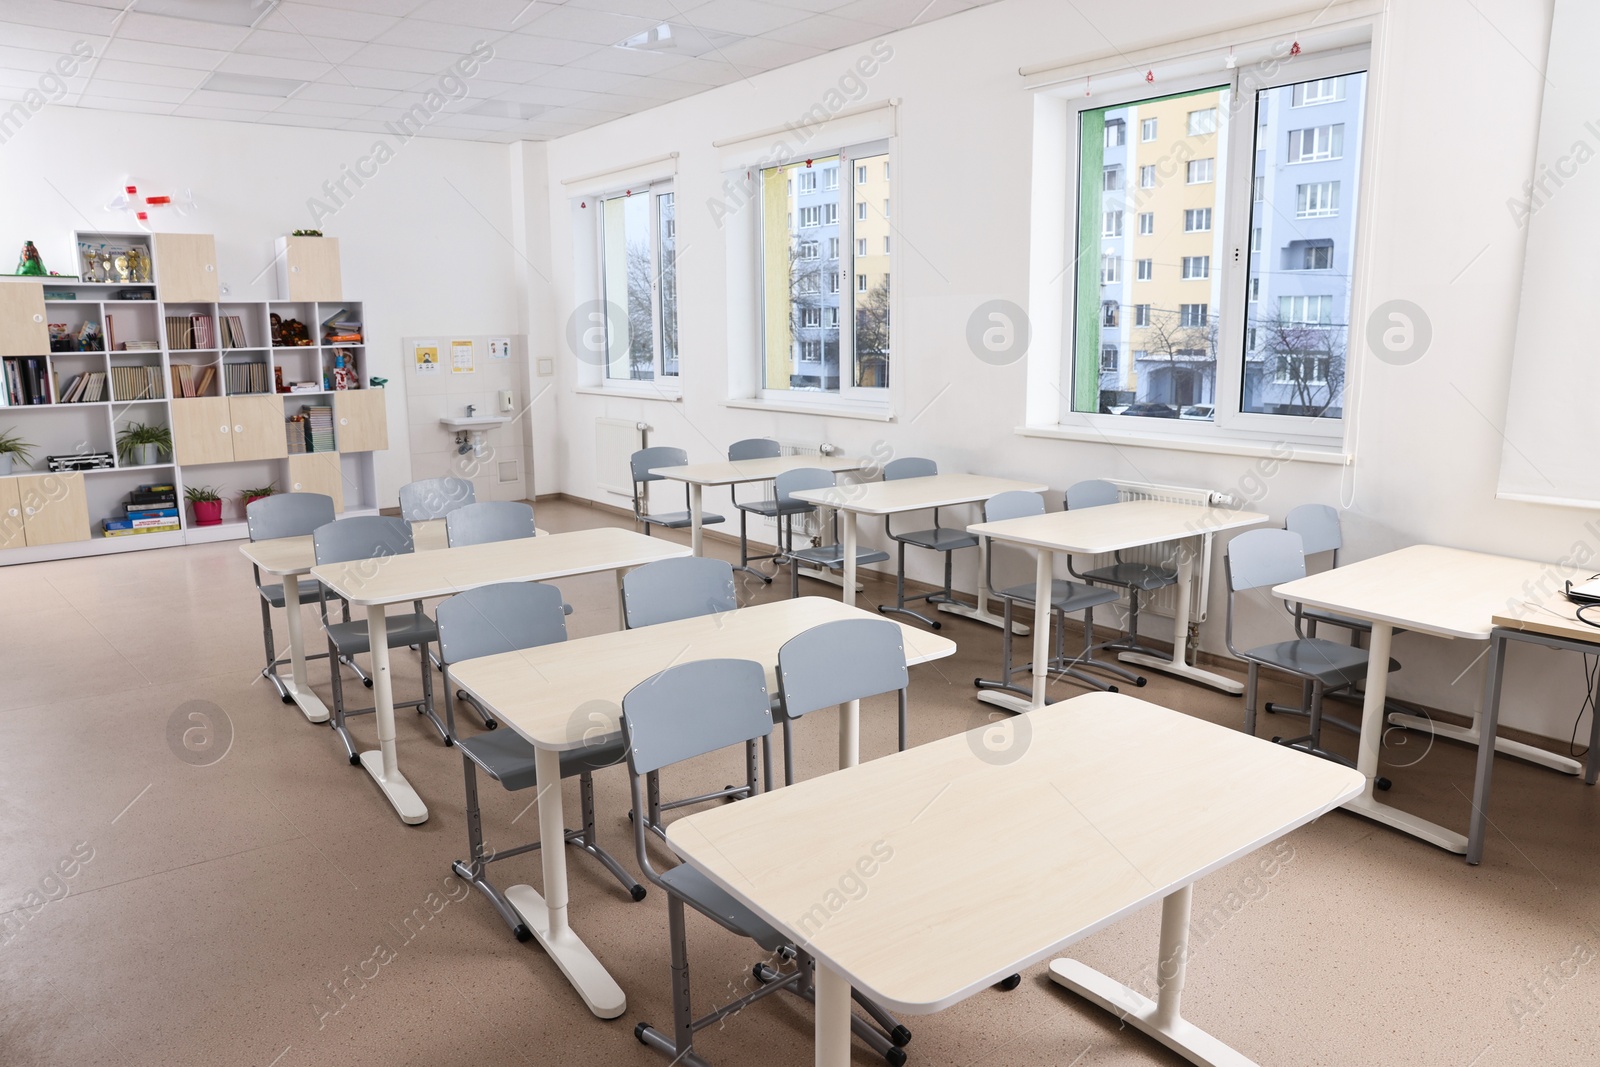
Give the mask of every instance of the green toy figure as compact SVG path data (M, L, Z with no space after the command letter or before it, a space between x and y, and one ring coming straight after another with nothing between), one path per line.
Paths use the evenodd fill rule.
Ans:
M46 276L47 272L43 264L39 253L32 241L28 240L24 244L19 257L16 274L20 276Z

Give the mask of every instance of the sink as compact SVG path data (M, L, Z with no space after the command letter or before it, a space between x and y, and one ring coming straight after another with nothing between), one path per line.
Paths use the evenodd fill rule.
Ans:
M456 431L481 431L509 422L509 416L457 416L455 417L441 417L439 421L443 426Z

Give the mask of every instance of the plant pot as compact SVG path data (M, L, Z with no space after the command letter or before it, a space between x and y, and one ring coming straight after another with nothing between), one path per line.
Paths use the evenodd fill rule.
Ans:
M247 510L249 506L257 500L266 499L267 495L257 495L253 496L249 496L244 498L242 507Z
M158 464L160 457L160 446L156 444L139 444L133 446L132 453L134 464L140 466L152 466Z
M13 453L8 452L4 452L0 454L0 476L8 476L12 473L13 457Z
M222 520L222 500L214 501L192 501L192 508L197 526L211 526L220 525Z

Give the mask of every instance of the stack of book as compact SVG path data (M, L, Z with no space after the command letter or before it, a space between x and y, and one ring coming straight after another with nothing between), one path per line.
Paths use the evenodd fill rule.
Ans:
M159 343L155 341L151 341L136 340L134 341L124 341L119 344L119 349L127 351L158 351L160 347Z
M4 388L0 390L0 406L22 406L52 403L53 388L50 379L49 361L42 357L11 357L3 360L4 378Z
M306 416L307 451L313 453L334 451L334 437L332 407L327 405L308 405L303 410Z
M101 371L79 373L62 390L60 403L77 403L100 402L106 400L106 373Z
M357 344L362 343L362 323L351 318L347 309L341 309L322 323L324 344L340 343Z
M175 485L169 484L140 485L130 494L125 504L123 517L102 520L103 534L108 537L174 531L180 529L180 518Z
M229 315L221 318L220 323L224 348L243 348L248 347L242 317L237 315Z
M113 398L119 400L142 400L163 398L161 370L159 366L130 366L126 367L112 367L110 371L113 389Z
M292 455L303 454L307 451L307 416L303 414L289 416L286 420L286 433L288 453Z
M226 364L225 375L226 388L229 395L269 393L272 391L266 362Z
M111 452L80 452L63 455L46 456L47 469L52 472L64 472L99 469L107 469L115 467L115 460Z
M212 318L208 315L174 316L168 315L165 322L169 350L213 349L217 347L215 331Z
M204 396L217 370L214 366L205 366L197 376L195 365L174 363L170 368L173 386L172 396L186 398Z

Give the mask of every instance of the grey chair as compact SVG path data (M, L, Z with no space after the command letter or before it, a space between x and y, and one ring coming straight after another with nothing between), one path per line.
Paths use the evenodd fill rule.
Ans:
M1079 668L1103 671L1140 686L1147 684L1145 679L1121 667L1095 659L1093 610L1096 606L1120 600L1120 594L1114 590L1061 579L1052 579L1050 609L1056 619L1054 652L1050 666L1051 670L1103 691L1117 692L1116 686L1084 673ZM1037 586L1034 582L997 589L992 574L994 555L991 545L985 583L1003 603L1002 648L1002 676L996 680L977 678L974 684L981 689L999 689L1032 698L1032 689L1012 681L1017 673L1032 670L1031 664L1016 666L1013 662L1012 615L1017 604L1036 611ZM1026 491L1008 491L991 498L984 505L985 522L990 522L1046 514L1045 500L1040 494ZM1084 648L1079 656L1069 660L1065 652L1064 621L1066 616L1081 611L1084 615Z
M1129 606L1129 621L1124 638L1099 646L1106 650L1134 652L1158 656L1164 653L1139 641L1138 622L1141 594L1177 584L1176 568L1134 561L1124 561L1119 551L1111 565L1080 572L1074 569L1072 558L1068 554L1068 571L1074 578L1093 584L1116 587L1127 591ZM1102 480L1090 480L1077 483L1067 489L1063 504L1069 511L1117 503L1121 495L1114 484Z
M738 606L731 565L725 561L699 557L682 557L663 560L637 567L623 576L623 612L625 628L634 629L734 610ZM652 776L644 824L662 834L661 812L718 799L739 799L756 794L757 752L754 742L747 747L746 782L743 786L729 785L718 791L689 798L662 802L659 793L659 782ZM770 749L767 753L767 779L771 782Z
M658 872L649 855L645 826L635 822L635 856L646 879L667 893L674 1022L671 1036L642 1021L635 1028L636 1039L689 1067L707 1067L693 1048L694 1035L773 993L786 991L814 1003L814 964L809 956L768 923L688 863ZM763 666L749 660L715 659L678 664L636 685L624 698L622 719L634 808L640 810L643 784L668 766L738 744L750 745L771 735L772 722ZM790 969L780 970L759 963L754 970L761 986L697 1019L693 1016L687 955L686 908L693 908L725 930L751 940ZM905 1053L852 1012L852 1031L896 1067L904 1063Z
M538 850L542 842L489 850L483 840L477 777L479 769L511 793L537 786L535 746L509 730L464 737L457 733L453 707L457 699L476 707L485 719L492 716L467 693L455 691L449 667L461 661L562 642L567 638L561 596L556 588L535 583L503 583L471 589L440 603L436 610L439 644L444 665L445 704L449 734L463 755L469 859L451 864L456 875L480 889L520 942L533 936L502 891L487 878L490 863ZM560 755L561 778L579 778L582 820L581 829L565 831L564 841L599 861L638 902L647 894L645 888L597 843L593 772L622 764L626 752L618 735Z
M933 528L909 532L896 533L892 527L892 516L885 516L885 532L898 546L895 605L878 605L880 613L905 614L925 623L934 629L941 629L941 623L931 617L905 607L908 602L921 600L931 605L956 602L952 587L953 554L956 550L977 547L980 540L963 529L946 528L939 526L939 509L933 508ZM907 546L923 548L944 554L944 578L942 588L934 592L907 597L905 590ZM937 475L938 471L936 462L927 458L907 457L893 460L884 465L882 476L884 481Z
M846 558L844 548L839 544L838 515L835 509L831 519L832 537L827 543L798 549L794 548L793 520L795 516L816 511L815 505L793 498L794 492L835 486L836 474L825 469L806 467L783 472L775 480L775 497L782 514L781 525L780 565L787 562L790 572L792 598L799 595L799 568L802 563L830 569L842 568ZM889 560L889 554L885 551L857 546L856 567Z
M247 533L252 542L279 538L310 535L317 527L333 521L336 516L332 498L323 494L301 493L286 493L257 498L246 507ZM285 608L285 593L282 583L263 583L259 566L252 566L260 600L266 664L261 673L273 686L285 705L294 701L276 670L289 662L289 657L278 653L273 632L271 610ZM309 576L299 580L299 601L301 605L318 603L322 596L319 583ZM349 660L344 660L368 686L371 682L357 664ZM326 652L306 655L307 660L326 659ZM348 605L342 604L344 621L349 620Z
M1298 534L1287 530L1266 529L1243 532L1229 541L1224 556L1228 588L1226 639L1228 651L1248 664L1245 698L1245 730L1254 736L1259 673L1261 667L1278 670L1310 683L1309 734L1293 739L1274 737L1275 741L1348 766L1354 763L1323 748L1320 741L1324 693L1351 688L1364 679L1369 664L1366 650L1302 634L1298 605L1283 604L1295 620L1295 638L1240 651L1235 645L1233 632L1239 594L1255 590L1266 589L1306 576L1303 542ZM1378 778L1375 783L1380 790L1389 788L1388 779ZM1396 671L1400 665L1391 659L1387 669Z
M690 508L689 485L684 484L685 508L680 512L650 513L648 507L648 487L651 482L665 480L652 472L653 468L685 465L688 461L686 452L682 449L664 446L656 446L634 452L630 458L634 515L648 536L655 525L669 529L685 529L693 526L693 517ZM717 513L702 511L701 526L724 523L725 517Z
M390 516L359 516L340 519L317 528L312 534L316 565L365 560L376 570L388 556L411 553L415 548L410 527L405 520ZM389 614L386 621L386 643L389 649L417 645L422 656L423 700L394 703L394 708L415 707L430 719L447 745L452 744L449 732L433 707L432 672L428 668L428 648L437 638L437 629L418 600L409 614ZM347 657L372 651L366 619L329 622L327 592L325 586L318 601L331 657ZM359 753L347 727L347 717L374 712L375 708L346 709L340 670L331 670L334 708L331 724L347 750L351 765L359 765Z
M786 505L774 493L774 498L740 502L737 495L738 485L730 485L730 494L733 504L740 514L740 563L737 568L751 574L769 585L773 578L749 564L765 560L782 560L781 544L776 552L759 555L750 555L746 520L751 514L776 519L786 514ZM753 438L735 442L727 449L728 459L733 462L780 457L781 453L780 443L769 438ZM798 501L789 501L787 508L797 512L808 510L810 506Z
M534 509L526 503L509 501L471 503L455 509L445 515L448 548L526 538L535 536Z
M779 699L777 703L784 740L785 784L793 784L794 778L790 724L808 713L895 691L898 697L898 751L907 748L907 694L909 679L901 627L886 619L846 619L817 625L786 641L779 650L777 672Z
M475 503L475 491L471 481L454 476L413 481L401 487L399 493L401 517L408 522L427 521L446 517L452 510Z

